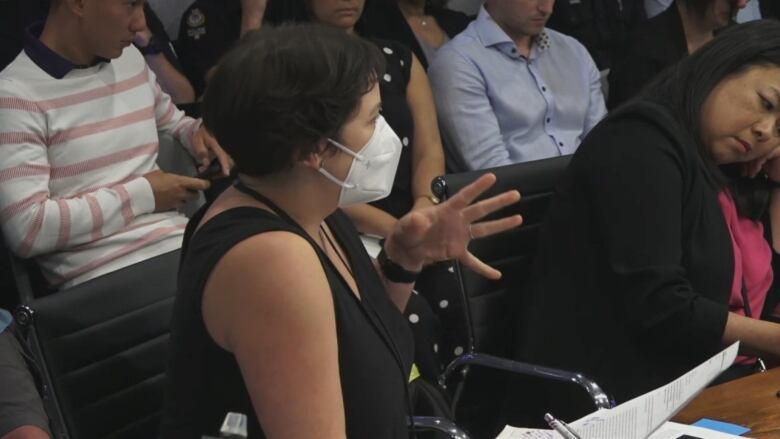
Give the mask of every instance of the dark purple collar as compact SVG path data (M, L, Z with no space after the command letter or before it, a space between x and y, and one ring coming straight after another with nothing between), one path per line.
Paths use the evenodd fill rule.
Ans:
M110 62L110 60L105 58L97 57L91 65L87 66L76 65L52 50L48 47L40 40L40 36L43 30L44 22L40 21L33 24L26 28L25 35L25 45L24 50L31 60L49 75L56 79L61 79L73 69L80 68L90 67L103 62Z

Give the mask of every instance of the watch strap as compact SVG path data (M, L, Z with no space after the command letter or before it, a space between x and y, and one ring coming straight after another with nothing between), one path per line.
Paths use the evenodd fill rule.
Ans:
M390 260L383 246L377 257L377 260L380 268L386 279L395 283L412 283L416 281L420 274L420 272L410 271L406 269L399 264Z

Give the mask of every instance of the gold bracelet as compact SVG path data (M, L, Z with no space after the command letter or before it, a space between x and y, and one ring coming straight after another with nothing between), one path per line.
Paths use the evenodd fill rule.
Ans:
M416 197L415 200L417 200L421 198L425 198L429 200L433 205L437 205L440 204L441 200L437 197L431 194L427 194L425 195L421 195Z

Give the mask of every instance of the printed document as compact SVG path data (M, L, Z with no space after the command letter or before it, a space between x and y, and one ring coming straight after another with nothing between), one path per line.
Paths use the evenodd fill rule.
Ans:
M651 435L668 421L673 416L686 405L714 379L732 365L737 355L739 343L737 342L677 379L666 385L624 403L614 408L597 411L569 424L583 439L666 439L665 435L657 436ZM560 435L552 430L526 429L507 426L496 439L561 439ZM714 439L723 438L723 432L716 436L706 436Z

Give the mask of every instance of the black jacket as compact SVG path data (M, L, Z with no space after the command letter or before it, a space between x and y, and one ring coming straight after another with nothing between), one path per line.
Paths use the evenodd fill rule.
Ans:
M555 2L553 12L547 24L548 27L574 37L586 47L600 70L611 68L615 60L624 51L629 40L629 33L646 18L643 0L580 0L576 1L563 0Z
M239 39L241 27L241 5L239 0L195 0L183 13L175 46L185 74L192 84L198 96L202 95L206 86L206 76L219 60ZM287 21L299 20L306 16L305 4L288 0L269 0L264 16L264 22L274 25Z
M627 51L617 60L613 64L609 77L609 89L608 108L612 109L633 97L649 82L662 71L688 55L687 43L681 18L676 4L672 3L665 11L641 24L631 38Z
M639 102L628 105L595 127L579 148L556 191L542 232L532 284L524 304L517 314L520 328L516 357L521 360L580 372L596 380L619 404L671 381L722 349L722 337L727 318L734 270L734 257L730 235L717 198L719 187L711 181L692 141L671 114L659 105ZM573 419L594 409L581 397L586 394L576 386L569 386L556 395L535 381L511 393L533 395L533 405ZM770 289L765 310L771 310L777 302L777 285ZM525 407L532 413L540 409Z
M24 45L24 31L27 26L46 17L49 5L49 0L0 0L0 72L16 58L21 51Z
M761 12L763 18L769 18L780 19L780 3L776 0L761 0L760 4L760 8Z

